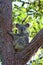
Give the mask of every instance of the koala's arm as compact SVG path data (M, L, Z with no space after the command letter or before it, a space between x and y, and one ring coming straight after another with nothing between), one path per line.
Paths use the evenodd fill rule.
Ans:
M7 32L7 34L9 34L12 38L13 40L18 38L18 37L22 35L20 34L14 34L11 32Z
M14 36L12 32L7 32L12 38L14 41Z

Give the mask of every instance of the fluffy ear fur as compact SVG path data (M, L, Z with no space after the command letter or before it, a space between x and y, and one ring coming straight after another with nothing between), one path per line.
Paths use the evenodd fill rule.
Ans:
M28 27L31 25L28 23L26 23L25 26Z
M16 26L17 28L21 25L17 23Z

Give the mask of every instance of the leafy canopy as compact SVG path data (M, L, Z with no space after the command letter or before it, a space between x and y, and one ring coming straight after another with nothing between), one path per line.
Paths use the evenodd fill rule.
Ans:
M29 24L30 22L30 26L28 30L29 32L30 30L30 37L34 37L37 32L41 29L43 28L43 0L35 0L31 1L33 0L27 0L29 1L23 0L24 1L20 0L14 0L12 3L12 18L13 24L17 23L24 24L28 22ZM13 30L14 31L15 31L14 27Z

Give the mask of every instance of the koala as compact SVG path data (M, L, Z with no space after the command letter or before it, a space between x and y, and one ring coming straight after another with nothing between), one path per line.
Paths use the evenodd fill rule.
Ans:
M25 24L16 24L16 28L18 28L18 33L16 34L12 34L12 32L8 32L8 34L12 37L13 41L13 46L15 49L15 51L21 51L27 46L29 42L29 37L28 39L29 36L27 31L26 31L29 26L28 22L27 24L23 25Z

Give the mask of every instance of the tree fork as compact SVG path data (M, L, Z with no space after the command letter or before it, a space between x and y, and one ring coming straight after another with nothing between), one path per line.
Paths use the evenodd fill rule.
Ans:
M32 57L35 52L36 54L36 52L43 44L43 29L38 33L30 43L28 46L28 47L25 48L22 52L15 54L13 53L15 52L13 48L12 42L12 38L7 34L7 31L11 31L12 29L12 19L11 21L12 17L11 19L12 13L12 8L11 1L9 0L0 0L0 54L2 57L2 65L25 65L27 62L31 57L31 55Z
M25 65L30 59L38 50L39 48L43 46L43 29L38 32L40 33L37 33L37 34L30 43L23 51L15 55L15 60L16 58L15 65L16 65L17 59L18 59L21 65ZM19 65L19 64L18 63L18 65Z

